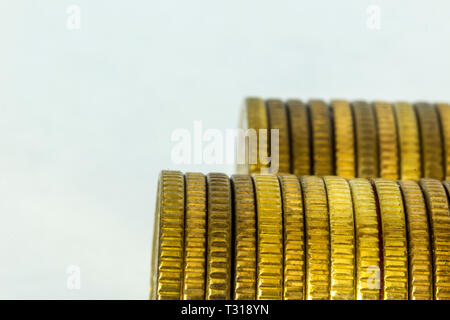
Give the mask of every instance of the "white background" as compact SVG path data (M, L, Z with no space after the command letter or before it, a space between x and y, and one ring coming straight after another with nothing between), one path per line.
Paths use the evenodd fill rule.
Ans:
M245 96L277 97L320 98L450 101L450 1L261 1L228 0L224 1L156 1L40 0L1 0L0 7L0 298L147 298L155 196L158 172L163 168L206 172L221 171L232 173L233 167L217 165L177 165L171 162L171 134L176 127L192 130L193 121L202 119L204 128L236 128L241 104ZM81 7L81 30L68 30L66 8L73 3ZM381 30L367 28L366 9L371 3L381 8ZM81 290L68 290L66 268L77 264L81 269Z

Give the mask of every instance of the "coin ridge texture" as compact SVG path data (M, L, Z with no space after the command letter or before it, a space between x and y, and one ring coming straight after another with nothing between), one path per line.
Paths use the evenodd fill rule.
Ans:
M428 300L433 299L433 284L432 269L431 252L427 212L426 206L422 191L417 182L413 181L398 181L403 196L408 236L409 270L409 300Z
M207 176L208 208L207 221L207 247L206 300L229 300L231 296L231 250L232 206L230 181L227 175L220 173L209 173Z
M422 161L423 177L428 178L432 178L442 180L444 175L442 146L440 124L438 117L438 114L434 105L426 103L418 103L415 105L420 131L421 141Z
M270 99L266 101L270 131L278 129L278 143L272 142L272 133L270 133L269 145L271 146L271 153L270 155L272 166L277 160L278 164L278 172L283 173L290 173L291 169L290 166L290 141L286 108L283 102L277 99Z
M235 234L234 245L235 249L234 256L234 287L233 298L236 300L255 300L256 296L256 210L254 189L252 179L250 175L232 175L231 179L233 188L234 200L234 236Z
M400 179L405 180L419 180L422 175L420 150L419 133L416 117L413 107L408 103L400 102L394 104L394 107L398 132L399 141L400 171Z
M349 183L352 195L354 211L356 250L356 285L355 283L356 297L359 300L379 300L381 292L380 286L381 284L380 278L381 272L381 245L379 235L381 231L378 220L377 208L374 191L370 181L364 178L349 179Z
M356 149L356 166L357 176L365 178L378 177L378 165L377 142L377 132L375 124L375 116L371 105L363 101L357 101L352 103L352 107L355 125Z
M350 104L344 100L333 100L331 103L331 108L333 112L334 130L335 161L335 171L336 175L345 178L351 178L355 177L355 153L354 134L353 117Z
M334 151L332 143L333 141L330 116L328 107L322 100L309 100L309 109L311 122L312 134L313 169L314 175L322 176L323 175L330 175L334 173L333 156Z
M408 300L408 260L406 228L405 216L400 189L395 181L388 179L378 178L372 180L376 190L381 220L383 248L383 294L385 300Z
M244 131L247 130L246 134L249 136L249 144L243 141L239 140L240 143L244 143L244 146L239 146L238 151L241 152L245 150L245 155L239 155L244 156L248 154L248 159L246 158L243 165L238 165L238 171L241 173L258 173L267 168L268 166L268 131L269 127L266 107L264 101L259 98L247 98L241 115L241 127Z
M281 300L283 296L283 236L282 213L282 206L280 190L278 179L275 175L254 174L253 178L255 189L257 208L257 245L257 291L256 296L257 300Z
M328 202L329 214L330 243L331 255L331 268L330 273L331 277L330 288L330 300L355 300L355 250L354 227L353 204L351 193L348 183L344 178L332 176L325 176L323 179L325 183Z
M306 242L306 299L311 300L328 300L330 296L330 239L328 210L325 186L323 181L320 177L312 176L303 176L300 181L302 186L305 216Z
M307 175L311 174L311 159L310 136L310 125L308 113L308 109L300 100L287 100L287 107L290 131L291 153L291 172L297 175Z
M162 171L159 176L157 204L154 225L154 235L152 263L152 279L150 293L150 298L160 300L179 300L181 296L183 271L182 270L183 261L184 235L184 177L182 173L178 171Z
M283 300L303 300L305 288L305 258L304 253L305 249L304 228L303 201L300 183L297 176L289 174L281 174L278 176L280 183L283 207L284 241L284 275Z
M185 173L185 187L186 191L185 198L185 225L184 256L184 264L183 268L184 272L182 298L185 300L203 300L205 295L205 280L206 258L206 181L206 177L201 173Z
M428 209L430 224L433 261L434 291L434 299L439 300L450 300L450 219L448 199L448 195L440 181L432 179L421 179L420 184L424 193Z
M379 155L378 153L379 165L379 176L383 178L398 179L399 175L398 137L394 112L390 103L377 101L373 103L376 118Z
M444 159L444 172L445 180L450 180L450 104L440 103L437 106L440 121L441 129L442 142Z

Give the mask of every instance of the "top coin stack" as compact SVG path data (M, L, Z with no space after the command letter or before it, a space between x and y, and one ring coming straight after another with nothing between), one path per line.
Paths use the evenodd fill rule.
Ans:
M359 177L366 178L380 177L384 178L408 180L418 180L422 178L432 178L441 180L450 178L450 105L442 103L434 104L421 102L413 104L404 102L390 103L377 101L372 103L362 101L348 102L344 100L333 100L329 105L321 100L310 100L307 104L297 100L282 101L277 99L246 98L241 119L241 129L255 129L256 143L245 145L245 163L238 166L239 173L259 173L265 170L269 173L292 173L296 175L335 175L347 178ZM278 129L278 145L271 142L271 129ZM277 163L276 169L269 168L275 159Z

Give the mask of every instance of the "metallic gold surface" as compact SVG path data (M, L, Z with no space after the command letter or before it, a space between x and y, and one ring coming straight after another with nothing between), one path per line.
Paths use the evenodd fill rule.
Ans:
M291 145L291 171L296 175L307 175L311 174L310 139L310 125L307 107L299 100L287 100L287 107L290 131Z
M378 222L377 207L373 187L367 179L359 178L349 180L352 195L354 211L356 250L356 284L355 282L356 298L359 300L379 300L381 296L380 282L381 262L380 237L381 231L381 227Z
M415 106L419 124L421 140L422 160L423 177L442 180L444 175L443 158L443 147L441 137L440 123L439 121L438 114L434 105L426 103L417 103Z
M355 247L354 226L353 205L351 193L348 183L344 178L332 176L325 176L323 179L325 183L328 202L329 214L330 243L331 255L331 267L330 300L355 300Z
M352 109L349 103L344 100L333 100L331 103L331 110L333 111L334 131L335 159L336 175L345 178L351 178L355 177L355 156L354 133Z
M372 180L377 194L382 229L383 251L383 294L385 300L408 300L408 257L406 228L405 215L403 206L402 197L399 187L395 181L388 179L378 178Z
M398 179L399 175L399 166L398 143L398 138L394 112L390 103L383 102L374 102L373 105L375 113L376 119L378 138L378 145L379 153L378 157L379 161L379 176L383 178Z
M322 100L311 100L309 103L309 109L311 122L312 134L313 169L314 175L322 176L323 175L331 175L334 173L333 156L333 140L330 117L328 107Z
M428 300L433 299L433 287L432 266L430 240L429 233L427 211L422 191L417 182L413 181L399 181L399 183L403 196L407 227L408 237L409 269L409 299L414 300Z
M444 169L445 173L444 175L446 180L450 180L450 104L440 103L437 106L440 118L443 153Z
M185 227L184 234L185 238L184 243L184 261L183 268L184 272L183 281L182 300L203 300L205 293L206 246L206 179L204 175L200 173L185 173L185 187L186 191L185 198Z
M282 174L278 176L280 183L283 207L284 253L284 275L283 300L303 300L305 289L305 250L304 227L303 202L301 187L298 178L294 175Z
M269 138L269 142L271 145L271 161L274 162L274 157L278 157L279 170L277 171L280 173L290 173L290 139L288 127L288 122L286 108L284 104L281 100L275 99L269 99L266 103L270 130L278 129L278 133L279 139L278 144L276 143L272 144Z
M363 101L357 101L352 103L352 107L355 125L356 151L356 168L357 176L365 178L378 177L378 163L377 140L377 133L374 113L371 105Z
M326 192L324 182L320 177L310 176L304 176L300 178L303 192L303 196L305 215L306 243L306 299L311 300L325 300L330 298L330 243L329 220Z
M257 287L256 296L257 300L281 300L283 296L283 234L282 211L282 203L279 183L278 178L274 175L254 174L253 178L255 189L257 208L257 241L258 245L257 260Z
M413 107L408 103L400 102L394 104L394 108L396 119L399 140L400 172L400 179L405 180L418 180L422 176L419 131L415 113Z
M424 193L427 205L429 217L431 233L431 238L433 261L434 291L434 299L439 300L450 300L450 216L449 211L448 196L441 182L433 179L421 179L420 184Z
M234 233L235 237L234 242L234 287L233 298L236 300L255 300L256 296L256 210L254 189L252 179L250 175L232 175L231 179L232 183L234 199Z
M267 160L269 155L268 134L269 125L265 103L261 98L247 98L241 116L240 125L243 130L245 130L249 139L245 146L239 146L238 150L245 149L245 155L247 155L246 161L243 165L238 163L238 173L260 173L262 168L267 168L268 166Z
M154 233L150 295L150 299L165 300L176 300L180 299L182 290L184 233L184 177L182 173L178 171L162 171L159 177L158 188L154 226Z
M208 173L207 178L208 211L207 218L207 261L206 284L206 292L205 296L207 300L228 300L231 296L231 255L232 211L232 205L230 181L227 175L219 173Z

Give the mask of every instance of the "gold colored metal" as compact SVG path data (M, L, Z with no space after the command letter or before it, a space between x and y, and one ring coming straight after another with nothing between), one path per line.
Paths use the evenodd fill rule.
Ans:
M394 112L390 103L382 102L374 102L373 106L375 112L378 136L378 145L379 153L378 157L379 161L379 174L381 178L398 179L399 175L399 166L398 143L398 138Z
M403 196L408 236L409 270L409 299L414 300L429 300L433 299L433 286L432 267L430 241L428 223L427 210L422 191L417 182L413 181L399 181L399 183Z
M305 257L304 253L305 249L304 228L303 201L301 188L299 180L295 175L283 174L278 176L280 183L283 207L284 241L284 273L283 300L303 300L305 289Z
M159 177L155 219L154 224L154 231L150 295L150 299L157 300L177 300L181 299L183 270L182 269L183 262L184 218L184 177L182 173L178 171L162 171Z
M232 205L230 181L227 175L219 173L208 173L207 178L208 210L207 219L207 249L206 300L229 300L231 296L231 249Z
M335 161L336 175L345 178L351 178L355 177L355 155L354 134L352 110L350 104L344 100L333 100L331 103L331 108L333 112L334 126Z
M206 258L206 179L204 175L200 173L185 173L185 186L186 192L185 197L186 205L185 203L184 260L183 268L184 272L182 298L184 300L203 300L205 295L205 280Z
M256 217L255 194L252 179L250 175L232 175L231 179L232 183L234 198L234 235L235 233L234 246L235 250L234 257L234 289L233 296L234 300L256 300Z
M254 174L253 178L255 189L257 208L257 241L258 245L257 262L257 289L256 296L257 300L281 300L283 296L283 235L282 212L282 206L280 188L278 178L274 175Z
M444 160L444 169L445 173L444 175L446 180L450 180L450 104L440 103L436 105L440 116L441 131Z
M385 300L408 300L408 258L406 228L405 215L403 206L402 197L399 187L395 181L388 179L378 178L372 180L376 190L381 220L383 247L383 294Z
M355 300L355 247L354 226L353 205L351 193L348 183L344 178L332 176L325 176L323 179L325 183L328 202L329 214L330 243L331 255L331 272L330 295L331 300Z
M300 100L287 100L287 107L290 131L291 143L291 165L292 173L298 176L311 174L310 140L310 125L307 108Z
M430 178L442 180L444 175L442 146L440 124L438 114L434 105L426 103L417 103L415 106L417 114L420 131L421 139L422 160L423 176L426 178Z
M290 140L288 126L288 122L286 108L284 104L281 100L271 99L266 101L270 130L278 129L279 140L278 143L271 144L271 150L274 154L270 154L272 163L275 161L274 157L278 156L278 160L279 168L278 172L283 173L290 173Z
M328 106L322 100L311 100L309 103L309 109L311 121L312 133L313 170L314 174L319 176L328 175L332 175L334 172L333 157L333 139L331 127L331 123Z
M245 105L242 112L240 121L242 130L246 130L248 138L248 144L245 145L245 153L248 157L245 164L238 164L238 173L260 173L262 168L263 169L268 167L269 146L268 143L268 132L269 126L265 102L259 98L247 98L245 101Z
M429 217L431 233L431 238L433 261L434 291L434 299L439 300L450 300L450 216L449 211L448 196L441 182L433 179L421 179L420 184L424 193L427 205Z
M378 177L378 163L377 140L377 133L374 113L371 105L362 101L352 102L352 108L354 116L355 126L356 148L356 166L357 176L365 178Z
M330 297L330 242L329 219L326 192L324 182L320 177L310 176L302 176L301 182L305 212L306 246L306 299L311 300L328 300Z
M405 180L419 180L422 175L419 133L418 124L417 126L416 116L413 107L408 103L400 102L394 104L394 108L396 119L399 140L400 170L400 179Z
M381 267L381 258L380 241L381 227L378 223L377 207L373 187L367 179L359 178L349 180L353 202L355 226L356 254L356 284L355 282L356 298L359 300L379 300L381 297L380 279Z

